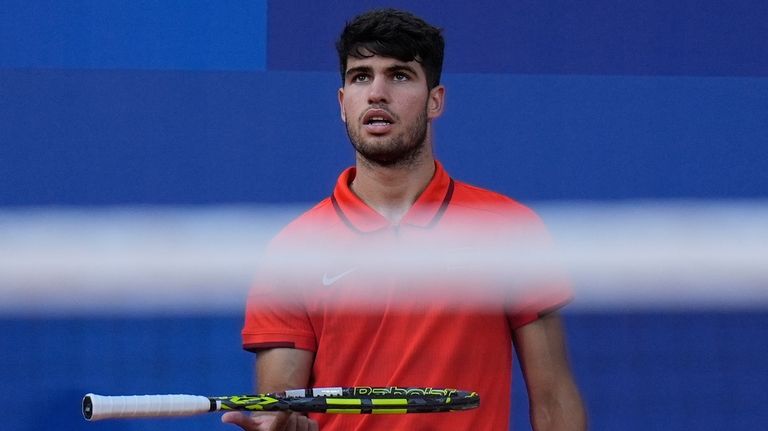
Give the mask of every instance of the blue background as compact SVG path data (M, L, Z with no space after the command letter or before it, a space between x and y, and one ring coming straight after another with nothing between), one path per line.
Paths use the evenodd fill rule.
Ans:
M354 160L337 112L336 90L340 82L333 43L345 20L383 1L118 1L74 0L67 2L5 0L0 11L0 210L23 207L141 205L197 205L315 202L328 195L339 171ZM447 112L436 124L436 153L455 177L508 194L532 205L545 200L619 200L645 198L746 199L768 198L768 3L761 0L723 1L488 1L474 2L386 2L413 11L445 29ZM123 421L87 424L79 416L79 398L87 391L107 393L188 392L216 394L250 391L251 355L239 349L239 314L201 317L0 317L0 401L5 429L91 429L96 430L221 429L215 417L153 421ZM768 345L765 341L768 314L763 311L619 312L566 313L574 369L588 404L593 429L756 429L768 423ZM519 377L515 391L515 429L527 428L526 408Z

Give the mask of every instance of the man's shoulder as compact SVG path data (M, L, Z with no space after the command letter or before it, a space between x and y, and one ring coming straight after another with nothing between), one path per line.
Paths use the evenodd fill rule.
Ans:
M281 229L279 233L273 239L273 243L280 243L293 240L306 240L324 233L332 229L340 224L340 220L337 214L330 197L328 197L319 202L311 208L302 213Z
M473 185L460 181L455 181L455 185L454 194L451 201L451 205L458 209L466 211L474 211L504 218L510 217L518 220L522 219L531 221L538 220L538 217L532 209L518 201L504 194Z

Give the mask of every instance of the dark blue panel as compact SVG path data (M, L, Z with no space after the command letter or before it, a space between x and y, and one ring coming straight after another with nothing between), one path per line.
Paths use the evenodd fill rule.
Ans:
M39 406L33 409L16 408L4 416L4 427L16 430L43 430L53 423L62 431L90 428L114 431L170 429L201 430L224 428L216 414L183 419L106 421L87 425L80 415L80 396L89 391L105 394L169 393L230 394L249 392L252 387L251 362L254 356L240 349L239 333L242 323L242 315L214 317L52 318L0 319L0 406ZM759 429L767 422L768 344L764 343L768 312L724 312L565 313L565 321L574 372L589 409L591 428L601 430L695 429L700 430ZM513 430L530 429L527 419L527 400L518 371L513 400Z
M266 0L244 0L221 2L209 0L167 1L153 0L131 1L108 0L42 1L5 0L0 11L0 67L80 68L178 69L229 70L264 70L266 58Z
M591 411L593 429L687 429L720 430L760 423L768 417L761 405L768 401L768 396L756 388L766 383L768 374L760 363L768 359L768 345L761 342L760 327L765 323L766 313L704 313L700 312L676 313L645 312L630 314L576 314L567 316L572 359L577 376Z
M87 424L80 413L80 401L85 393L111 394L186 393L205 395L250 393L253 386L251 374L253 355L241 349L239 333L242 323L242 316L210 317L174 317L110 318L56 318L0 319L0 396L0 403L4 406L4 429L23 430L43 430L55 423L57 429L64 431L90 428L113 431L171 429L203 430L224 428L216 414L190 418L155 420L121 420ZM37 407L10 412L14 400L20 404Z
M0 122L3 130L0 148L0 205L159 203L218 203L251 201L274 202L316 201L328 195L339 171L353 160L338 113L335 80L328 74L275 74L236 72L209 73L193 72L0 70Z
M447 76L447 112L436 123L437 153L456 176L525 200L555 199L688 198L755 198L768 196L768 144L768 80L760 78L517 76L484 74Z
M334 70L338 68L333 45L346 20L372 7L393 6L412 11L445 30L446 43L446 70L454 72L497 72L539 74L620 74L633 75L768 76L768 5L764 0L748 0L729 2L718 0L645 1L641 2L604 0L575 2L566 0L546 1L527 0L510 2L499 0L476 2L441 2L437 8L433 2L418 1L342 0L318 2L298 0L269 1L269 27L268 68L278 70Z
M0 205L66 204L288 202L316 201L328 195L338 172L354 160L337 112L335 73L264 73L57 71L4 71L0 71L0 122L3 132L0 148ZM436 153L456 177L527 200L552 199L677 198L751 198L768 196L768 145L768 80L761 78L700 78L511 76L482 74L447 76L447 113L436 122Z

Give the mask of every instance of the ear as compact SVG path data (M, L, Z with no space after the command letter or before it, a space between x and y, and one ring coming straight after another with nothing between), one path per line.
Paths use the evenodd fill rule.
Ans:
M338 93L338 99L340 110L341 119L345 124L346 122L346 115L343 103L344 97L344 90L343 88L339 88Z
M438 118L442 113L444 109L445 97L445 86L439 85L430 90L428 97L427 110L428 118L433 119Z

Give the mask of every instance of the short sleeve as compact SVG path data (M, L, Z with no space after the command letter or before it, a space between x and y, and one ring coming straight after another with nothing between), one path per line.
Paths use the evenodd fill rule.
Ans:
M573 291L571 282L567 276L563 267L558 261L555 244L543 221L532 211L528 210L524 218L525 222L522 236L526 249L530 254L538 256L543 259L540 263L539 273L529 279L522 278L511 291L511 295L508 299L507 310L509 325L513 330L532 322L545 315L561 308L573 300Z
M317 342L310 317L306 309L303 298L295 287L300 280L285 277L285 273L278 276L277 271L269 271L269 264L265 264L261 271L257 274L256 281L250 291L247 302L244 326L242 332L242 345L245 350L256 352L263 349L283 347L313 351L317 350Z
M573 298L573 292L570 283L565 279L555 280L544 283L526 287L517 292L516 296L510 302L508 313L508 319L510 327L513 330L532 322L536 320L542 316L557 310L568 304Z

